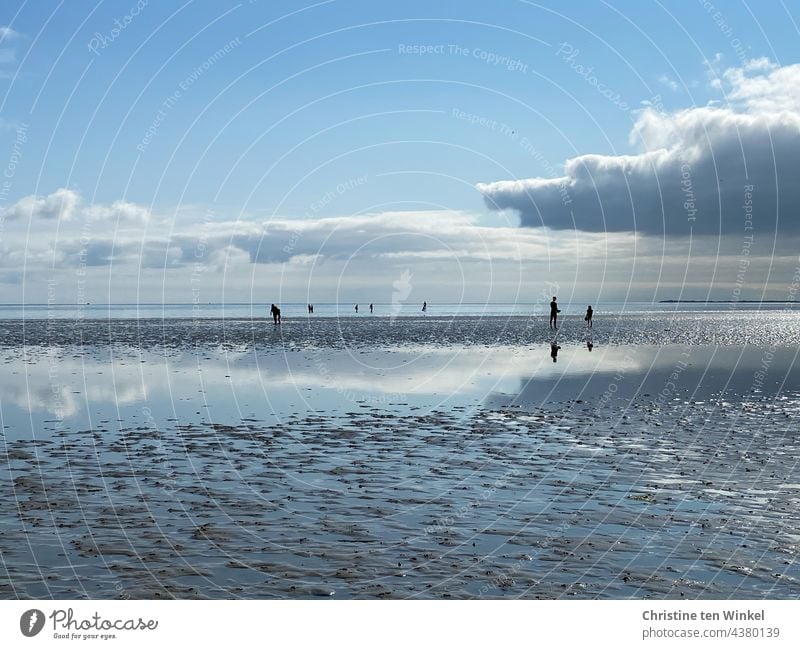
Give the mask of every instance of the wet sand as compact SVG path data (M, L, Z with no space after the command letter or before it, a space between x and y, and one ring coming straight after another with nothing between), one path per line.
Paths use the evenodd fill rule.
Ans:
M285 318L281 326L273 326L272 319L234 319L190 318L123 320L27 320L23 328L19 320L0 320L0 347L87 345L105 344L179 351L197 345L280 347L286 349L316 347L336 349L350 347L381 349L418 344L457 345L527 345L549 341L554 332L548 328L548 316L498 316L404 317L364 316L329 318L310 317ZM593 337L596 344L643 344L796 345L800 344L800 310L753 311L722 308L715 311L687 311L630 315L597 314ZM561 342L575 342L584 340L585 328L582 317L559 317Z
M800 411L800 377L795 367L798 315L721 313L622 318L595 326L591 352L578 321L562 325L556 364L541 318L410 318L405 321L317 320L274 327L262 322L174 321L53 323L0 322L2 440L0 447L0 496L6 505L0 517L0 596L72 598L474 598L788 598L800 595L800 530L797 416Z

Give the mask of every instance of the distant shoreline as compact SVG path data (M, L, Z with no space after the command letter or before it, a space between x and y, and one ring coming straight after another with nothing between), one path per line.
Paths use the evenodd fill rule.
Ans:
M688 303L711 304L741 303L756 304L797 304L797 301L787 300L708 300L672 299L670 300L660 300L659 303Z

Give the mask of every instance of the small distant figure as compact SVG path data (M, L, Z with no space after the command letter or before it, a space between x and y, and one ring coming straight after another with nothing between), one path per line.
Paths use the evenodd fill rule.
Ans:
M586 312L585 321L587 322L587 326L588 328L592 328L592 324L593 310L591 305L589 305Z
M421 309L422 313L426 313L427 309L427 303L428 302L424 301Z
M358 304L355 304L355 312L358 313Z
M557 321L558 313L560 313L560 309L558 309L556 296L553 296L552 302L550 304L550 328L558 329L557 325Z
M309 303L307 306L308 315L313 313L313 306Z
M587 348L589 352L591 352L593 348L593 343L591 339L588 339L586 345L587 343Z
M557 363L557 359L558 351L562 348L556 343L558 342L554 341L551 344L551 350L550 355L553 361L553 363Z
M271 304L270 312L273 318L274 325L277 325L281 323L281 312L279 308L275 304Z
M374 313L373 312L373 305L371 302L369 306L370 314Z

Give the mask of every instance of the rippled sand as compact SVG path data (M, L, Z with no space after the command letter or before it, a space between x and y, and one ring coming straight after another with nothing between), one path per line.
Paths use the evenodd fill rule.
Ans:
M744 313L633 318L595 328L592 352L579 325L562 327L556 364L551 362L548 332L537 321L522 319L409 319L409 323L322 321L274 328L261 323L112 323L25 326L2 323L3 361L16 380L0 386L4 420L0 496L5 504L0 522L0 593L3 597L184 598L278 597L787 598L800 594L797 554L800 547L800 453L796 433L800 386L794 364L797 315L780 313L770 325ZM767 353L770 359L763 381L756 377ZM75 347L78 332L90 346Z

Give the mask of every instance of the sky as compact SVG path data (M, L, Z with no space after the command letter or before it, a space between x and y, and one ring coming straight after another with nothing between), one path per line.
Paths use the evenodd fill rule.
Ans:
M400 280L410 302L541 302L557 291L560 301L593 303L671 299L794 299L800 282L800 189L794 175L800 160L800 6L796 3L625 0L610 2L318 1L184 1L124 0L93 3L3 0L0 17L0 303L390 302Z

